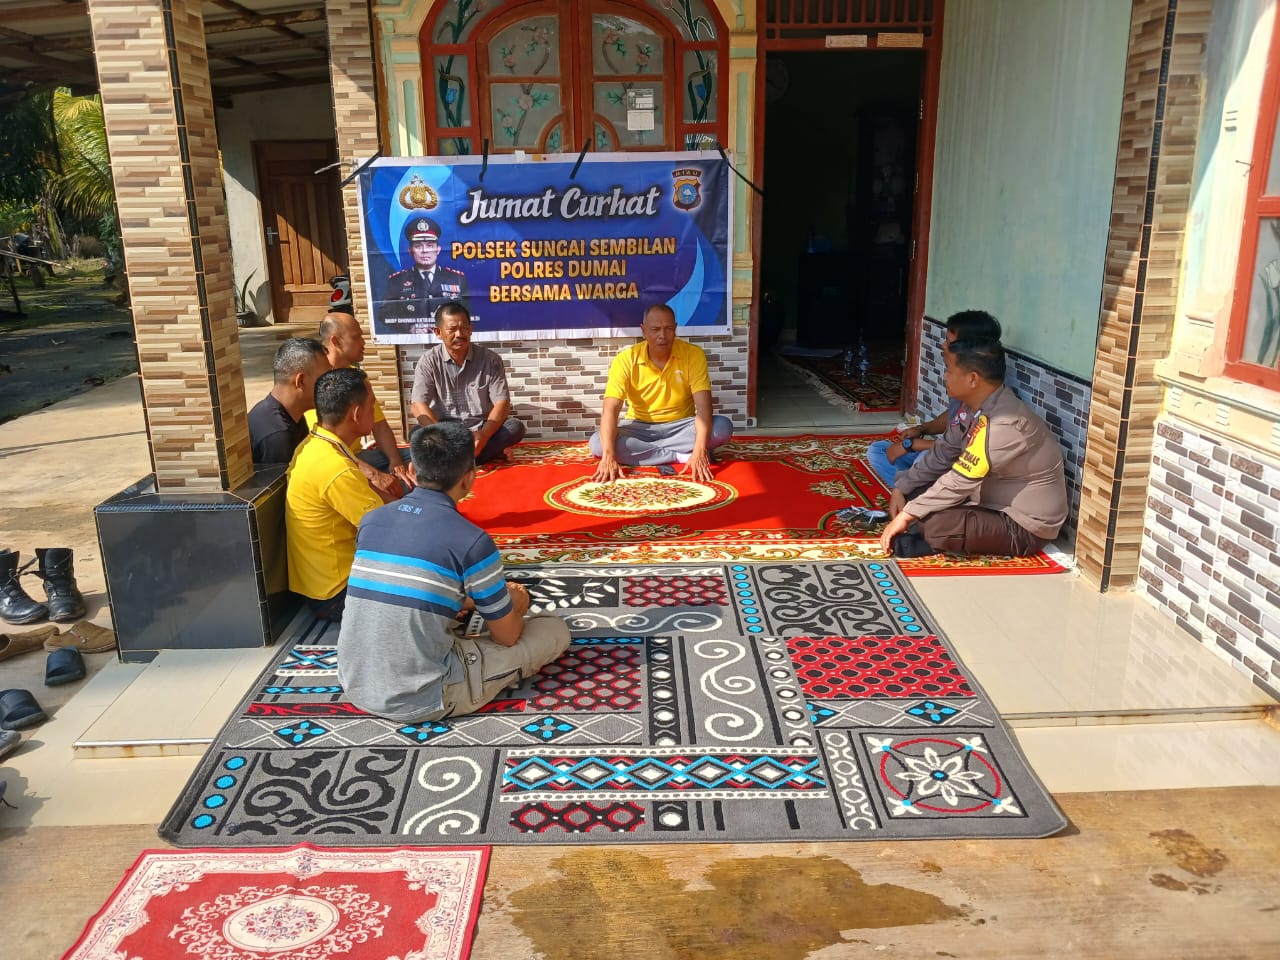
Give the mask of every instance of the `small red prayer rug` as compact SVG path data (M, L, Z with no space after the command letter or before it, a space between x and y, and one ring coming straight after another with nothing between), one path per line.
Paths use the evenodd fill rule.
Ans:
M782 359L796 369L826 398L847 405L860 412L901 411L902 365L902 343L893 344L876 344L869 353L867 372L863 372L859 365L859 358L855 358L849 373L845 373L845 357L841 352L829 357L816 356L812 357L781 355Z
M585 443L525 442L508 451L510 462L482 470L473 495L459 505L462 513L490 533L507 563L667 563L715 561L816 561L885 559L876 535L850 529L836 514L848 506L886 507L889 493L864 459L867 446L885 435L839 436L744 436L717 450L712 483L699 483L682 474L663 475L655 468L633 468L624 479L605 485L590 480L596 464ZM938 556L897 560L902 570L910 575L1054 573L1064 568L1042 553L1027 558Z
M322 850L305 844L296 847L232 850L145 851L63 960L173 960L183 957L217 960L270 957L274 960L390 960L458 960L469 956L489 855L489 847Z

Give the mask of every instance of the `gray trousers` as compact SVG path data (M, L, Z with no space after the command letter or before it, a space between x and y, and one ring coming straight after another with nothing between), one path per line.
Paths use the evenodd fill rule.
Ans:
M619 420L614 454L618 464L630 466L656 466L676 462L685 463L691 454L696 436L696 418L691 417L664 423L652 423L635 420ZM711 431L708 441L708 453L732 439L733 425L728 418L716 415L712 419ZM589 443L592 455L599 458L603 450L598 430L591 437Z
M492 701L502 691L538 673L542 667L562 656L569 647L571 638L568 625L558 617L543 615L526 618L520 639L514 646L508 647L495 643L485 634L476 637L458 636L453 649L465 667L465 675L462 680L445 686L442 692L443 708L423 719L438 719L469 714Z

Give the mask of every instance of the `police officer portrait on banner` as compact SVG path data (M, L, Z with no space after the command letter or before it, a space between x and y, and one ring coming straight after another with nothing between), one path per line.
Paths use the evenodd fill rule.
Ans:
M410 268L394 272L389 276L379 312L382 318L420 318L429 321L438 307L452 301L460 302L469 308L469 285L464 272L439 264L442 231L438 222L421 211L413 211L405 223L404 234L413 262Z

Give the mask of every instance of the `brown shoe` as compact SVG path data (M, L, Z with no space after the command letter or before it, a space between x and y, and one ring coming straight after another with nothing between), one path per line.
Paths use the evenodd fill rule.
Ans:
M51 651L63 648L74 648L85 654L106 652L115 648L117 643L115 634L112 630L97 625L89 621L81 620L69 627L66 632L52 637L44 641L44 649Z
M52 625L47 625L30 632L19 634L14 633L0 634L0 662L30 651L38 649L52 637L57 637L57 627Z

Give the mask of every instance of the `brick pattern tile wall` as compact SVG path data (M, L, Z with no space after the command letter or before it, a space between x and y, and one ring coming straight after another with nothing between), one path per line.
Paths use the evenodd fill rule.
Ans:
M130 290L151 453L158 487L163 492L208 492L233 489L252 476L252 467L238 335L233 306L230 249L200 0L92 0L89 11Z
M376 95L378 84L371 43L372 33L368 0L326 0L325 9L327 22L337 147L344 177L380 149L380 125ZM369 340L362 365L389 421L398 434L406 404L402 403L398 379L398 352L395 346L377 344ZM352 284L353 303L368 303L360 238L360 210L358 185L353 179L343 190L343 209L348 255L347 265Z
M1177 302L1181 252L1189 204L1200 110L1203 59L1213 0L1135 0L1132 7L1130 40L1096 358L1076 551L1082 573L1100 586L1130 586L1136 581L1154 433L1164 391L1154 373L1155 363L1169 353Z
M1209 434L1178 418L1162 417L1157 426L1151 479L1144 518L1147 534L1142 546L1137 589L1166 611L1184 628L1247 675L1272 697L1280 698L1280 462Z
M515 412L529 426L528 440L546 440L579 437L585 439L596 430L610 361L624 347L635 341L628 339L604 338L568 341L528 340L485 343L500 353L505 361ZM736 327L732 336L698 338L694 341L706 351L716 413L730 418L738 428L747 425L747 393L748 351L746 334ZM401 349L401 374L406 401L411 388L413 369L423 349L415 346Z
M1090 385L1079 378L1047 366L1027 356L1011 351L1007 354L1006 383L1017 391L1018 395L1044 418L1062 444L1069 505L1068 518L1062 529L1068 543L1074 540L1085 454L1085 433L1091 394ZM922 327L922 341L917 408L926 419L945 408L948 402L943 380L942 346L945 338L945 325L927 318Z

